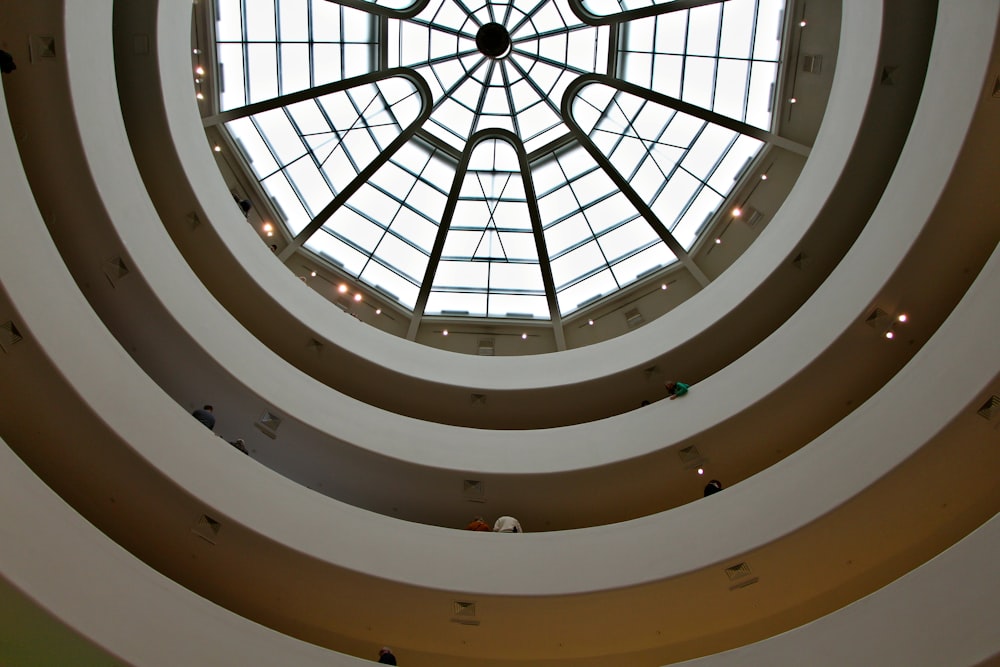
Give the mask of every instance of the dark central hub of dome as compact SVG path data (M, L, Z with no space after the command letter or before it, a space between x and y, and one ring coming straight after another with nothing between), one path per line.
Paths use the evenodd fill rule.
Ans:
M509 34L506 28L497 23L486 23L479 30L476 37L476 44L479 51L486 56L492 59L499 59L504 57L510 53L512 42Z

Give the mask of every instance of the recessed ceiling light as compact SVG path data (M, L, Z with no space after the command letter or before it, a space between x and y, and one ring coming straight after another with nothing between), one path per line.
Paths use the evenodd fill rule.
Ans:
M661 284L661 290L666 290L668 289L668 285L664 283L665 284Z
M213 148L214 151L217 152L221 152L221 146L217 145L216 144Z
M894 332L890 331L889 331L885 333L885 338L889 339L893 339L894 337Z
M704 472L703 468L698 468L697 470L697 474L699 475L703 475L704 473Z
M448 330L446 329L442 331L442 335L444 336L448 336L449 334Z
M522 340L526 340L527 338L527 334L523 332L521 336Z
M262 226L263 231L268 232L269 232L273 231L274 227L273 226L270 222L265 222Z
M317 273L316 271L311 271L310 275L312 276L310 277L316 277Z
M789 103L793 104L797 103L797 98L793 97L789 99Z
M588 325L593 326L594 324L594 320L590 319L589 321L588 319Z
M768 179L768 175L766 174L761 174L761 180L766 180Z
M200 76L204 75L205 71L203 67L199 65L195 69L195 73Z
M803 19L799 22L800 27L806 27L807 25L807 21Z
M732 211L732 215L735 217L739 217L742 215L742 211L740 207L734 207Z
M266 236L271 237L274 235L273 231L268 231L266 234Z
M377 315L380 315L382 311L381 308L377 308L375 311L376 316Z
M902 323L907 322L908 318L909 317L905 314L901 314L897 317L898 321Z
M347 285L342 283L338 287L338 292L342 294L347 292L348 291L348 287Z
M358 302L362 301L362 297L363 298L361 293L356 293L354 296L354 301Z
M197 92L196 95L196 99L201 100L205 99L204 98L204 96L201 92Z
M715 240L715 244L721 244L722 242L721 238L716 238Z

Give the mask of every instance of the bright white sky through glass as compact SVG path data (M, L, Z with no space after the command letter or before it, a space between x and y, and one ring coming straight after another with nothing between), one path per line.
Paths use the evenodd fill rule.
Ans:
M293 237L322 215L304 244L353 277L396 299L402 306L432 314L467 313L471 316L549 318L551 302L562 316L678 260L665 241L689 251L765 143L714 123L709 115L675 110L668 97L767 131L778 74L784 0L730 0L674 12L666 0L584 0L582 7L610 22L597 27L583 23L566 0L433 0L409 20L391 16L402 0L378 1L388 18L324 0L217 0L217 52L222 78L220 110L237 112L226 126ZM240 115L242 106L368 74L354 85L305 100ZM490 58L477 48L476 34L487 22L503 25L512 40L509 54ZM562 118L563 93L579 75L609 75L642 90L617 88L613 77L584 85L569 102L571 119ZM378 74L398 66L422 75L431 92L427 101L407 78ZM413 135L392 155L384 151L404 131ZM469 151L469 167L456 184L463 154ZM343 191L352 192L331 211L330 204ZM636 195L647 206L641 212L631 203ZM422 103L429 105L429 118L419 116ZM619 36L610 55L612 31Z
M524 316L547 318L549 314L521 170L514 147L504 140L488 139L476 144L471 155L469 168L461 184L454 215L447 234L440 263L436 272L426 309L427 313L457 313L495 317Z

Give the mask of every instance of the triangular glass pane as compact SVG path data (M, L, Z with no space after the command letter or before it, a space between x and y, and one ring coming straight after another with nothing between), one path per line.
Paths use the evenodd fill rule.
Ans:
M506 83L504 79L504 75L503 66L492 68L490 74L488 82L490 86L497 87L505 87Z

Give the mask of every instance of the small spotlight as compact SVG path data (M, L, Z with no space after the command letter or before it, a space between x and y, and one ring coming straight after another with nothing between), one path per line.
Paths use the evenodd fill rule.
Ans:
M760 178L762 181L766 181L768 179L768 175L766 174L761 174Z
M890 340L894 338L894 333L893 331L889 331L885 333L885 338Z
M338 287L338 292L342 294L347 292L348 291L348 287L347 285L342 283Z
M587 321L589 326L593 326L594 324L594 320L591 319Z
M317 272L315 271L311 271L310 275L311 277L315 277L317 276Z
M363 298L361 293L356 293L353 298L355 302L359 302L362 301L362 297Z
M446 329L442 331L442 335L444 336L448 336L449 334L448 330Z
M668 289L668 285L666 284L661 284L661 290L665 291L666 290Z
M213 148L214 152L221 152L222 149L221 146L217 145L216 144Z
M807 21L803 19L803 20L800 21L799 26L802 27L806 27L807 25Z
M715 244L718 245L720 245L722 242L721 238L716 238L715 240Z
M266 236L271 237L273 236L273 231L268 231L266 234Z
M262 226L263 231L268 232L270 232L274 230L273 225L269 222L265 222Z
M195 69L195 73L200 76L202 76L206 73L203 67L199 65Z
M522 333L521 338L523 339L521 340L526 340L528 336L527 335L526 333Z
M381 308L377 308L375 311L376 316L377 315L380 315L382 311Z
M699 475L703 475L704 473L704 469L702 468L698 468L697 470L697 474Z
M897 319L900 323L904 323L908 321L908 316L905 314L900 314Z
M201 100L205 99L204 98L204 96L201 92L197 92L199 93L196 93L196 99Z
M739 217L742 215L742 211L740 207L734 207L732 211L732 216L735 217Z
M789 99L789 103L793 104L797 103L797 98L793 97Z
M201 53L200 49L196 48L194 48L193 50L192 48L192 53L197 55Z
M199 84L201 83L201 79L199 78L197 78L193 81L197 84Z

